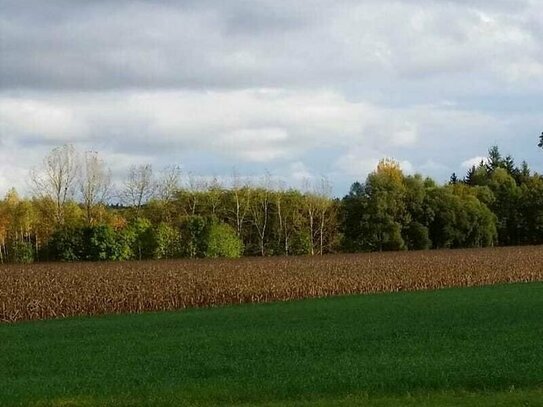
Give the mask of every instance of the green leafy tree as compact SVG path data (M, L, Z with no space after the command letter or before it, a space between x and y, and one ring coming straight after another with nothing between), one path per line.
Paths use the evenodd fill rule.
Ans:
M403 237L409 250L425 250L430 248L432 244L429 235L429 229L425 226L420 223L416 222L411 222L405 229Z
M498 236L500 245L507 245L518 244L521 242L520 233L520 219L521 215L519 211L520 190L514 179L505 169L499 168L490 175L489 186L495 196L495 200L491 207L498 220Z
M181 256L181 236L179 230L165 223L161 223L153 230L154 238L154 259L160 259L175 258Z
M363 231L368 236L367 243L368 249L381 251L386 250L401 250L405 248L405 243L402 237L402 225L406 223L407 212L405 204L406 188L403 174L398 163L390 160L382 160L375 171L368 176L365 187L367 199L366 210L363 216Z
M131 251L126 241L119 233L115 232L111 226L107 225L98 225L96 226L84 228L85 259L92 261L104 261L127 260L130 258Z
M367 206L367 198L364 186L358 182L354 182L351 187L348 195L344 197L341 203L341 209L340 214L341 218L340 225L341 225L342 239L341 245L343 250L350 252L362 251L366 249L365 238L363 231L363 222L365 222L365 214Z
M464 180L464 183L470 186L484 186L488 184L488 169L487 164L486 166L482 160L478 166L473 166L469 169L467 174Z
M130 247L131 253L131 257L140 260L153 258L155 248L155 244L151 222L147 218L137 217L132 221L124 231L124 242Z
M85 253L84 252L84 236L83 229L79 228L71 228L65 227L53 233L48 243L48 251L52 259L62 261L77 261L84 260Z
M207 247L208 221L205 217L197 215L191 215L186 217L182 224L181 229L182 252L183 256L192 258L197 257L205 257Z
M527 244L543 244L543 176L535 175L526 180L526 181L521 187L519 200L520 204L519 211L522 215L520 223L522 243Z

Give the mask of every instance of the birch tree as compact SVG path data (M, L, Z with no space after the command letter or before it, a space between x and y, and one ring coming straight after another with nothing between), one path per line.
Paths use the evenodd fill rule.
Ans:
M234 170L232 178L232 184L231 189L233 197L233 209L232 211L236 230L238 237L242 237L243 228L250 210L252 191L248 182L246 180L244 183L238 173Z
M303 183L303 189L305 194L304 205L304 212L306 216L307 220L308 233L310 237L311 242L310 249L310 254L313 255L315 254L315 244L317 225L317 217L318 197L313 193L310 180L306 179Z
M130 206L135 208L137 213L139 214L141 207L153 197L156 191L156 183L154 178L152 166L149 164L146 165L132 166L129 171L128 175L123 184L120 197L123 204Z
M85 211L86 222L90 225L94 223L93 212L96 205L105 204L110 196L111 188L111 172L106 166L104 162L99 156L97 152L90 151L85 153L83 161L82 170L80 181L80 190L83 204Z
M322 177L318 185L315 190L316 202L316 213L318 220L318 235L319 255L323 255L324 251L325 236L330 213L329 212L332 206L331 193L332 195L332 186L330 182L326 177Z
M79 156L73 145L67 144L53 149L45 158L41 168L31 170L30 176L31 182L35 193L40 197L51 199L55 205L55 220L57 224L64 224L64 206L69 199L73 198L80 170L79 160Z
M181 170L179 166L174 165L165 167L161 173L160 178L158 182L157 189L158 196L162 201L169 202L173 201L180 187L181 177Z
M271 179L268 173L266 174L263 179L260 187L256 189L250 206L252 221L259 238L259 246L261 257L266 255L265 244L268 230L270 211L272 202Z

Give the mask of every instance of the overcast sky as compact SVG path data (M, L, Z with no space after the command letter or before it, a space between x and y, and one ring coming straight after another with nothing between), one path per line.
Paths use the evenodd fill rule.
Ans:
M536 148L538 136L543 130L543 0L402 0L229 1L193 0L182 1L0 0L0 194L13 185L24 191L28 170L39 163L50 148L71 142L81 150L100 151L118 178L133 163L152 163L157 169L172 163L199 175L226 176L236 167L239 174L258 175L266 170L296 187L302 178L326 175L333 181L337 195L343 195L354 180L363 180L382 156L398 159L407 172L420 172L444 182L453 171L463 175L468 164L484 154L495 143L519 161L526 159L533 168L543 172L543 154Z

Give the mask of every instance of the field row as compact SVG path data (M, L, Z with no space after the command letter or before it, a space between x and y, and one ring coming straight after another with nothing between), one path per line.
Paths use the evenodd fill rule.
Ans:
M66 263L0 266L0 321L7 322L54 318L71 316L170 310L241 303L255 303L349 294L434 289L457 286L474 286L501 283L543 281L543 247L515 247L493 249L382 253L351 255L334 255L319 257L248 258L237 260L195 260L101 263Z

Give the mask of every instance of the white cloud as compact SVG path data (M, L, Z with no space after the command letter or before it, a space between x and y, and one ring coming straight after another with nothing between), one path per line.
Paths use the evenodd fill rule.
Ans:
M289 168L288 174L290 178L298 183L301 183L305 181L309 181L315 178L315 174L302 162L298 161L291 164Z
M74 111L68 106L60 106L50 102L30 99L7 98L0 98L0 116L2 133L5 137L13 133L30 137L34 137L38 136L43 139L58 141L65 141L81 135L87 132L83 123L74 116Z
M462 162L461 164L462 168L468 169L474 166L478 166L481 162L486 163L487 163L488 159L487 157L481 156L476 156Z
M335 166L341 173L346 174L354 179L361 181L365 180L366 176L375 170L380 160L386 157L385 155L377 151L363 149L363 148L358 147L351 150L337 159ZM413 164L407 160L403 160L393 157L387 157L394 159L399 163L402 170L405 174L412 174L415 172Z
M371 152L365 151L360 148L355 148L338 158L336 162L336 166L339 171L357 179L363 180L366 176L376 168L380 158L375 152L369 151Z
M249 129L243 128L225 133L219 135L219 139L213 143L215 147L219 149L224 153L240 157L248 161L263 162L267 162L279 158L284 158L288 153L288 134L286 130L281 128L261 128Z
M100 151L110 160L115 172L119 174L132 163L155 162L158 166L169 163L184 164L188 156L207 155L205 167L199 171L215 172L214 156L232 165L254 163L264 165L273 172L290 162L307 162L319 173L335 168L350 176L363 176L372 170L380 158L392 155L402 160L407 173L419 167L441 177L444 170L424 166L430 159L454 170L454 160L466 150L472 150L473 134L494 133L510 123L498 116L460 110L456 105L442 104L392 108L366 102L350 101L337 92L326 90L249 89L240 91L207 91L105 92L86 94L60 92L46 97L40 94L27 93L16 96L0 96L0 120L5 153L16 158L9 173L16 173L16 168L31 168L50 148L65 142L75 143L80 150L90 149ZM28 160L29 155L22 150L31 147L33 163ZM317 152L326 157L324 161L311 158ZM3 176L16 185L17 179L8 174ZM443 162L439 161L439 154L443 155Z

